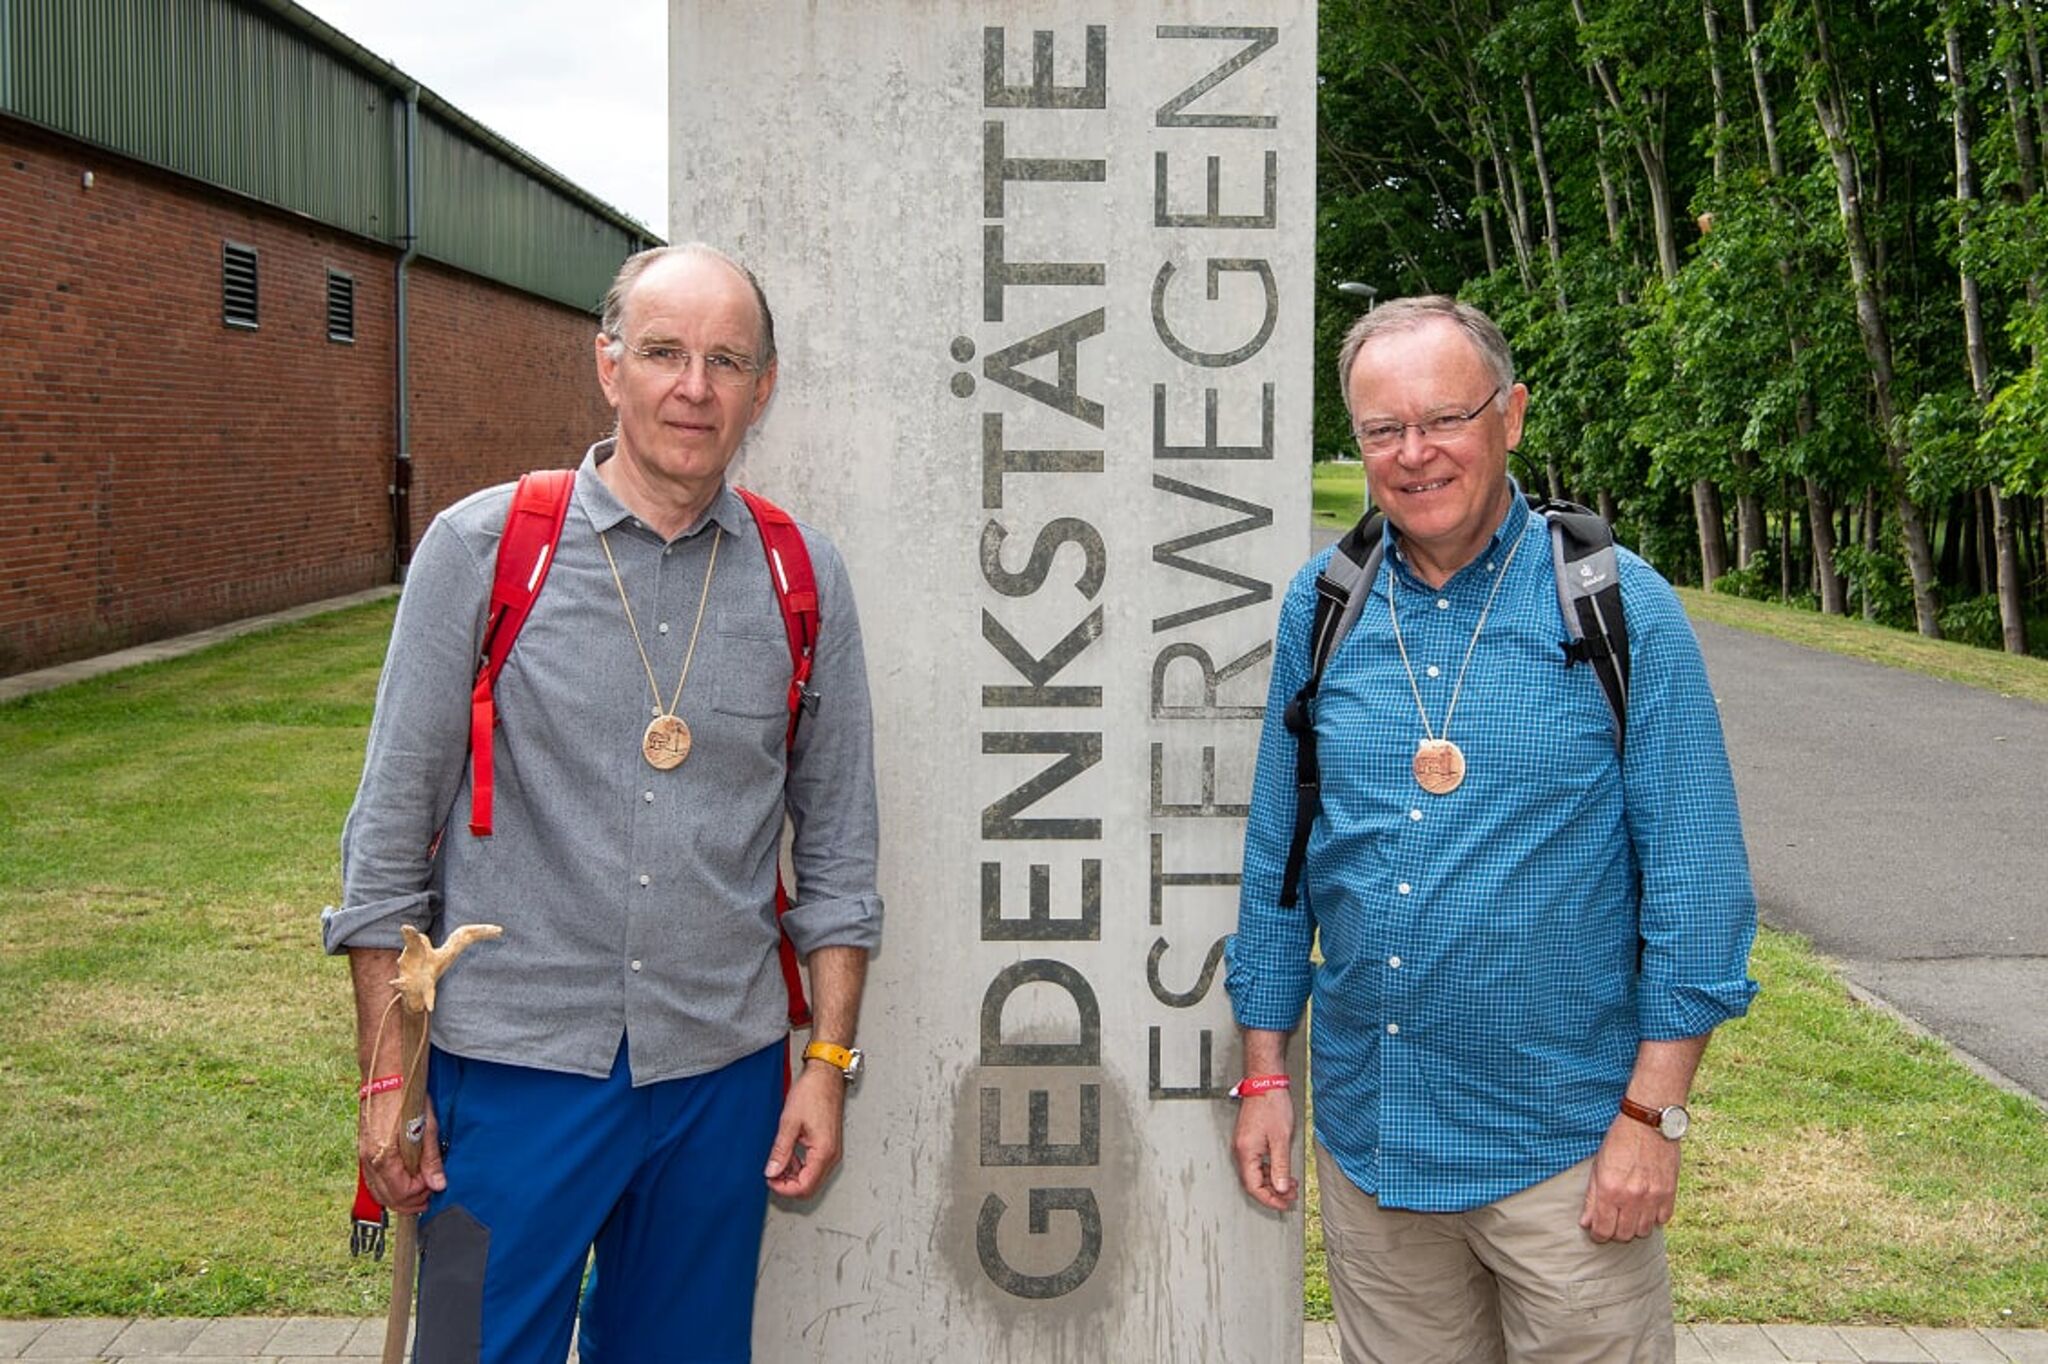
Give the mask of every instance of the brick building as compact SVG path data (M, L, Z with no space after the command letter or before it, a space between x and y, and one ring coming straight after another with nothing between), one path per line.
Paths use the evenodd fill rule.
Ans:
M286 0L0 0L0 514L0 675L392 581L432 513L474 488L570 458L611 425L588 358L595 305L620 260L658 239Z

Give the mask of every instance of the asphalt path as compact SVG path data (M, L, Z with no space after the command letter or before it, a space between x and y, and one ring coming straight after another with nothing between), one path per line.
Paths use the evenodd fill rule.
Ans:
M2034 1096L2048 1099L2048 706L1706 623L1695 623L1723 718L1763 920L1806 936L1859 986Z

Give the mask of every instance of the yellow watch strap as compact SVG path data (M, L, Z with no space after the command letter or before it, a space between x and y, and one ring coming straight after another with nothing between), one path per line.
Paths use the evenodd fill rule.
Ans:
M853 1063L853 1052L849 1049L832 1043L813 1041L807 1045L803 1054L805 1060L821 1059L843 1071Z

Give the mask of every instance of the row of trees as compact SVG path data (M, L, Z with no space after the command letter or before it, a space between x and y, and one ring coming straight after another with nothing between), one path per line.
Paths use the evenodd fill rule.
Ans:
M1323 0L1318 257L1325 279L1368 282L1382 295L1459 292L1502 322L1532 393L1521 478L1601 508L1667 575L1753 595L1778 595L2025 653L2029 613L2048 609L2048 218L2044 0ZM1317 448L1340 450L1348 438L1335 384L1318 385ZM1320 354L1331 354L1357 303L1331 290L1319 305Z

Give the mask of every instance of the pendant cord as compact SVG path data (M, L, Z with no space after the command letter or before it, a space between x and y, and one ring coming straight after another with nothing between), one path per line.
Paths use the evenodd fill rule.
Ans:
M1446 740L1467 671L1492 606L1522 543L1522 538L1518 536L1502 565L1477 621L1458 673L1442 727ZM1432 727L1400 630L1395 602L1398 595L1398 571L1388 579L1389 613L1397 646L1428 741L1435 742L1439 737Z
M629 628L652 691L657 716L674 715L694 659L722 538L722 525L715 524L713 545L700 593L700 599L677 687L666 711L660 710L661 693L633 613L605 532L599 531L599 539L617 588Z

